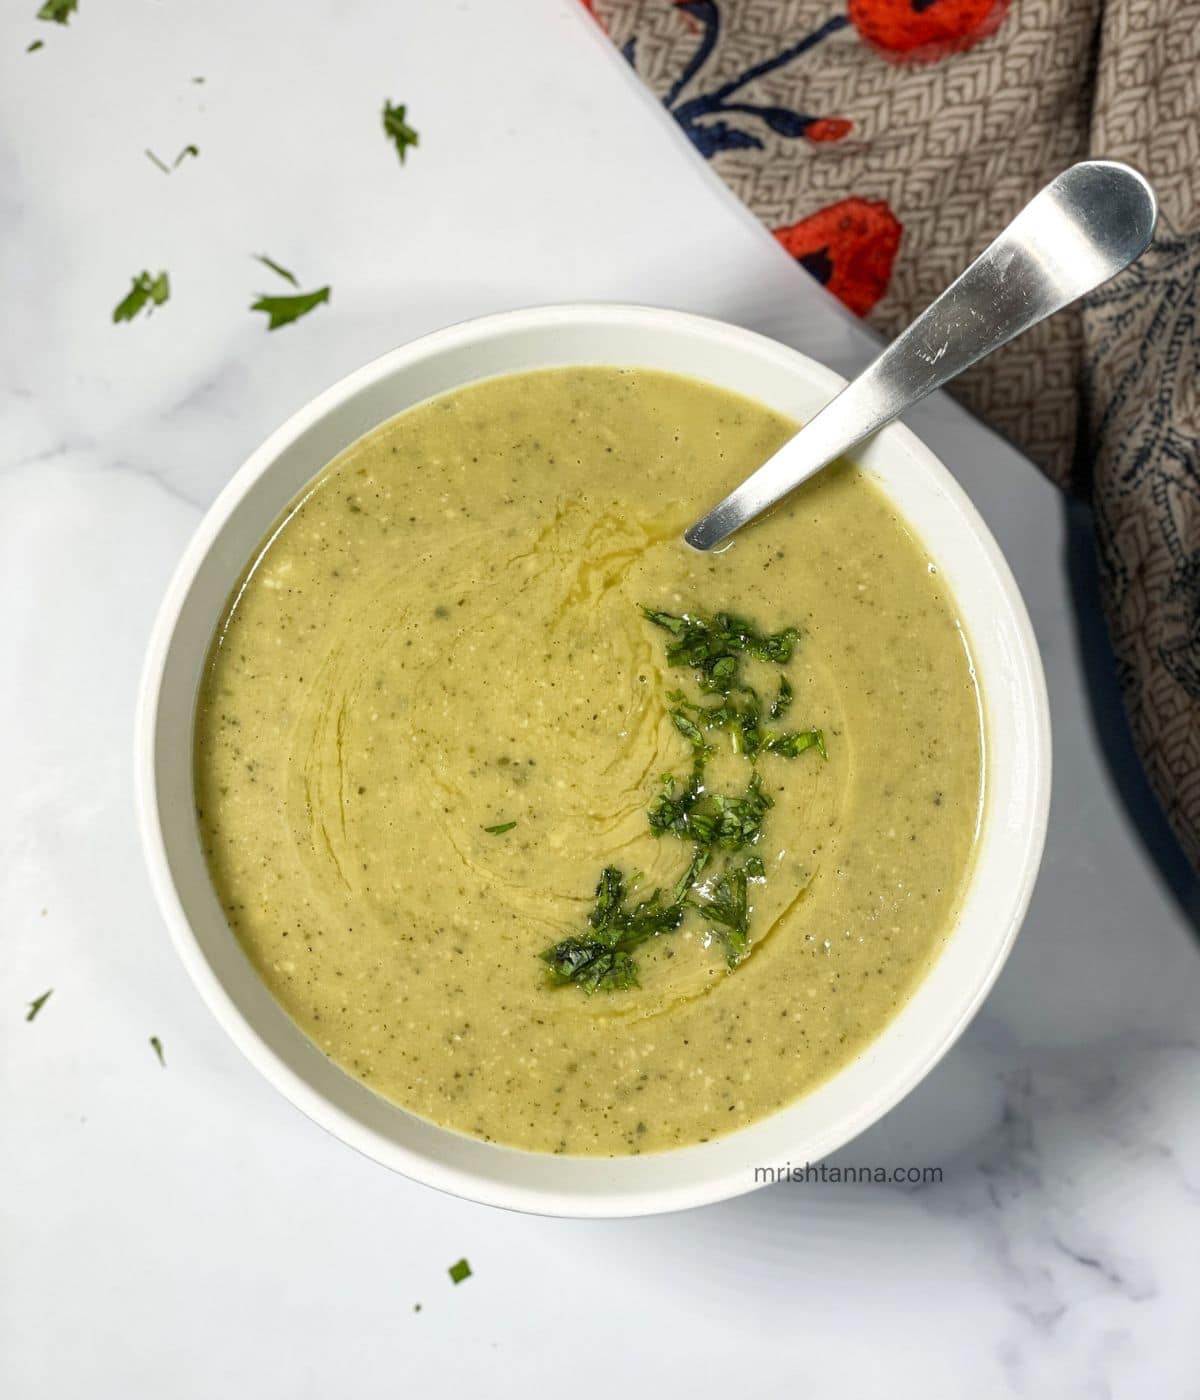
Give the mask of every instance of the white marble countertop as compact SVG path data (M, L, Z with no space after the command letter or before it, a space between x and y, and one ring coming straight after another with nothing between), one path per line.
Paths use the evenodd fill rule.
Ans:
M257 1L83 0L69 27L33 22L38 0L22 0L0 18L0 625L6 648L0 695L4 789L0 833L0 1393L15 1400L436 1395L623 1394L1178 1397L1200 1395L1200 1114L1200 962L1196 886L1173 851L1129 753L1103 648L1085 529L1025 462L943 398L909 420L960 476L997 533L1025 590L1048 665L1057 751L1055 798L1044 872L1017 950L977 1021L926 1084L837 1159L846 1164L939 1165L945 1180L929 1187L781 1185L718 1207L649 1221L583 1223L519 1217L449 1199L390 1174L326 1137L257 1078L200 1004L172 953L145 879L131 809L131 715L142 650L162 586L198 517L247 452L310 394L391 345L450 320L523 303L601 298L684 306L756 326L848 371L868 358L871 343L721 188L571 0ZM267 252L334 296L307 320L269 336L247 303L267 282L251 253ZM110 311L141 268L170 269L173 296L151 319L114 327ZM406 102L422 141L401 169L378 124L384 96ZM195 142L202 153L166 177L144 157ZM445 1269L465 1253L475 1276L455 1289ZM51 986L54 994L30 1024L24 1006Z

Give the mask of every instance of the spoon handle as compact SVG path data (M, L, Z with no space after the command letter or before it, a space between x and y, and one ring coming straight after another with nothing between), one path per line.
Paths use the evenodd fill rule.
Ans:
M882 428L922 398L1038 322L1096 288L1134 261L1150 243L1156 218L1156 199L1148 182L1130 167L1111 161L1087 161L1072 166L1048 184L958 278L897 339L757 471L684 533L687 543L700 550L710 549L857 443Z

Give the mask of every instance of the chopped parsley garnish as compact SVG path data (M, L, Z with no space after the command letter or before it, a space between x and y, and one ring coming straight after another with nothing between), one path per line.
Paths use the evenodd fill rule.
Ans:
M684 916L684 899L678 891L670 904L657 889L646 899L626 908L624 877L616 867L604 868L595 892L595 904L588 918L588 931L581 935L569 937L550 947L540 955L549 968L548 980L554 987L573 983L589 994L599 990L621 990L638 986L637 966L630 953L642 943L678 928Z
M198 146L189 142L179 153L175 158L172 164L172 169L177 168L185 158L190 157L197 158L200 153Z
M26 53L32 53L44 47L44 41L37 39L29 44L26 49Z
M49 989L29 1003L27 1013L25 1018L28 1023L33 1021L52 994L53 989Z
M402 104L393 105L390 101L385 100L382 115L383 128L387 137L394 142L400 161L404 163L408 148L419 145L419 134L406 120L406 106Z
M299 288L299 283L295 274L275 261L265 254L252 255L258 261L287 281L293 286Z
M774 801L762 790L760 775L754 771L745 794L737 796L706 792L702 773L698 776L694 773L682 790L676 791L676 780L669 775L663 779L663 791L650 808L648 815L649 825L656 834L670 834L708 848L736 851L755 842L761 833L762 821Z
M799 636L798 629L790 627L774 634L763 634L751 623L732 614L720 612L709 618L687 614L679 615L643 608L643 615L651 622L669 632L673 639L667 646L667 661L670 666L688 666L695 672L697 681L703 691L727 694L739 684L741 659L745 656L785 666L790 660Z
M165 1068L165 1060L161 1040L156 1035L149 1037L149 1043L156 1055L161 1065Z
M131 290L114 309L112 318L115 323L132 320L144 309L150 310L163 304L168 300L170 292L168 274L161 270L153 279L147 270L132 278Z
M325 286L313 292L282 296L261 295L251 306L251 311L261 311L269 315L267 330L273 330L294 321L307 314L319 305L330 301L331 287Z
M144 153L149 160L160 170L166 174L170 174L171 168L164 162L150 149L146 148Z
M467 1260L464 1257L448 1268L448 1273L453 1283L457 1285L466 1279L471 1276L472 1271Z
M518 823L514 820L494 825L481 828L487 833L495 835L502 835L515 828Z
M807 730L809 731L791 732L768 737L763 746L766 751L790 758L796 757L810 748L816 748L823 758L827 758L823 732L819 730Z
M690 667L702 697L692 701L680 690L668 692L670 723L691 748L692 764L686 777L666 774L647 814L650 828L656 836L670 835L693 846L692 855L668 899L660 889L636 904L627 905L625 880L619 868L608 866L602 872L585 932L567 937L541 953L551 986L575 985L588 994L629 989L640 985L634 950L651 939L677 931L691 908L722 944L731 970L751 954L749 882L766 880L763 861L754 853L737 863L731 857L759 843L766 817L773 806L756 765L763 753L792 760L812 747L827 757L821 730L779 731L764 728L762 699L741 675L745 657L783 667L791 659L800 634L794 627L770 635L732 614L678 615L642 608L645 619L671 634L666 651L668 665ZM705 779L713 751L707 736L714 729L728 732L733 753L746 759L752 767L744 793L711 792ZM775 721L786 713L795 698L787 676L781 674L766 716ZM723 868L702 881L701 877L721 854L727 856Z
M78 0L45 0L35 16L40 20L58 23L64 25L68 24L71 14L75 13L78 7Z
M712 881L695 906L705 920L718 925L717 935L725 946L727 963L732 968L749 956L751 949L748 935L750 909L747 882L766 878L762 859L752 855L741 865L729 867L724 874Z

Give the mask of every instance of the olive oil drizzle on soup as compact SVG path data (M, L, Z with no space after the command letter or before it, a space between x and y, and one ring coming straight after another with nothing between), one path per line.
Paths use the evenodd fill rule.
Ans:
M251 563L220 623L198 700L195 765L198 821L214 884L236 936L275 997L316 1044L346 1071L411 1111L468 1134L544 1152L628 1154L706 1141L779 1109L852 1059L881 1031L932 963L949 931L972 861L983 795L980 707L967 647L939 573L884 496L854 468L831 468L716 555L699 555L681 543L682 528L785 441L795 426L757 404L693 380L651 371L587 368L533 372L479 383L404 412L341 453L294 504ZM749 954L732 969L718 929L690 904L680 924L637 948L637 986L611 991L549 986L544 950L586 930L601 869L620 869L635 899L675 885L690 849L646 820L665 773L686 774L691 752L670 711L690 672L667 664L664 637L642 608L677 616L733 612L771 634L795 625L801 634L785 667L748 657L744 678L768 699L785 673L792 692L786 728L821 731L828 756L761 754L754 766L773 804L752 849L764 876L750 880ZM748 761L716 730L704 778L710 791L744 790Z

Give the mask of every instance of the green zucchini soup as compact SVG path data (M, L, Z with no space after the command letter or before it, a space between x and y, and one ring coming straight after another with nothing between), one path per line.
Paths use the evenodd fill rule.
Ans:
M200 834L215 888L234 934L276 999L326 1056L389 1100L440 1125L488 1140L543 1152L620 1155L702 1143L779 1110L857 1056L904 1004L947 940L971 869L984 785L981 707L968 648L938 569L881 492L852 466L832 467L713 555L686 547L681 531L795 431L795 424L731 392L662 372L591 367L533 372L480 382L409 409L346 449L291 504L248 566L219 624L201 685L195 723L195 790Z

